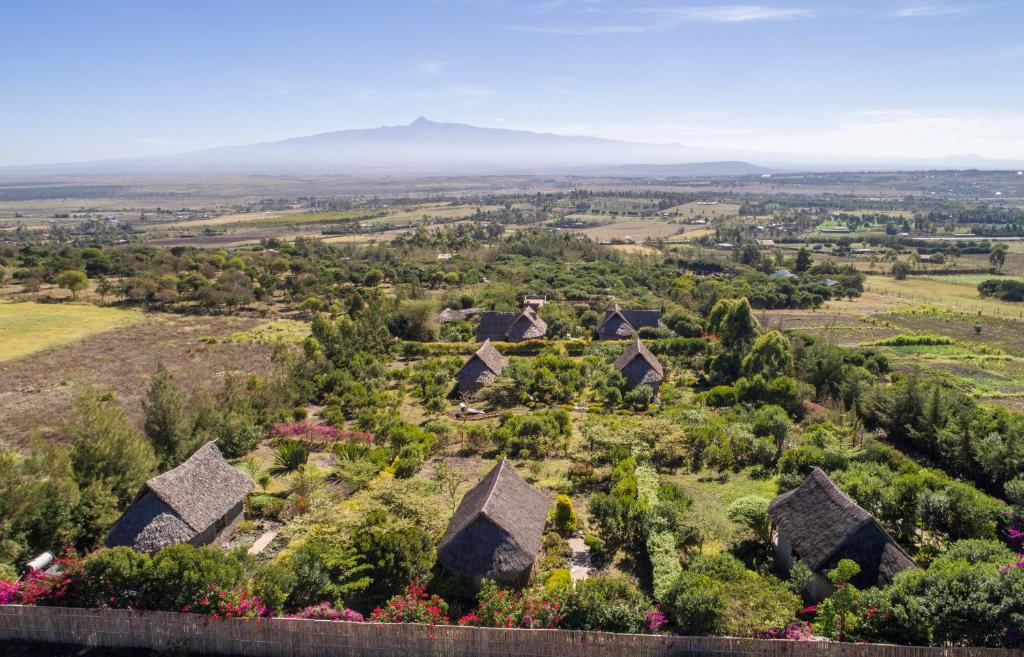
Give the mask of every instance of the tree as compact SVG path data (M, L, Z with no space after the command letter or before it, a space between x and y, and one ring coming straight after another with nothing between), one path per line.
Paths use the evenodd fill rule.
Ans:
M900 261L896 261L891 268L891 275L897 280L905 280L908 276L911 270L910 264Z
M823 602L818 607L815 619L815 626L825 636L842 641L846 640L856 628L857 620L856 611L860 596L859 590L848 582L862 570L857 563L848 559L841 559L835 568L828 572L828 578L836 587L835 591Z
M77 293L88 288L88 278L84 271L78 270L67 270L57 275L54 280L57 285L62 288L70 291L73 299L77 299Z
M365 608L373 608L405 588L410 581L426 579L435 560L434 540L424 530L409 524L401 525L399 519L382 511L376 511L369 514L353 535L352 544L364 563L369 564L368 575L371 582L360 597Z
M449 499L453 513L455 512L459 499L458 493L461 486L469 480L464 472L459 468L454 468L449 465L447 461L439 461L435 469L434 480Z
M728 507L727 516L730 520L743 526L752 532L760 543L765 546L769 545L771 541L768 511L769 501L762 497L755 495L749 495L736 500Z
M143 402L144 421L143 430L152 445L162 470L173 468L187 458L193 450L195 442L192 435L193 423L185 396L175 383L173 377L163 364L159 362L156 372L151 379L146 398Z
M157 459L152 446L138 430L129 425L121 409L115 401L106 399L93 390L87 390L72 401L73 414L66 430L71 440L71 460L75 478L80 488L84 489L94 482L103 481L106 488L115 495L122 506L129 504L142 485L156 471Z
M992 246L989 256L989 263L995 268L997 272L1001 270L1005 263L1006 256L1008 251L1008 246L1004 243L997 243Z
M780 332L773 330L758 337L742 362L742 369L745 376L752 376L760 374L769 379L784 375L792 375L794 367L794 361L789 340Z
M754 315L748 300L744 297L739 299L723 299L717 302L711 311L708 322L710 331L718 335L719 340L725 350L735 353L745 353L753 343L759 334L760 327Z
M794 269L796 273L801 274L809 270L813 263L810 252L805 245L798 252L795 260Z

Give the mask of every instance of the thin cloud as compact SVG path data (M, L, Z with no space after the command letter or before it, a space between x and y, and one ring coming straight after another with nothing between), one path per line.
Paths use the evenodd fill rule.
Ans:
M919 5L915 6L907 6L893 11L888 15L898 18L917 18L940 17L950 17L963 16L972 13L976 8L972 6L952 6L930 5Z
M292 94L292 86L290 81L281 79L271 78L270 77L262 79L263 91L266 95L277 96Z
M559 35L581 35L639 34L673 29L685 23L703 23L724 24L779 20L807 19L814 16L814 12L806 8L792 7L774 7L758 5L725 5L721 6L666 7L640 9L633 13L649 16L657 16L657 20L640 23L618 22L602 24L572 25L534 25L514 26L509 29L517 31Z
M441 77L452 63L445 60L422 60L414 63L412 67L414 72L420 77L429 78L434 78Z

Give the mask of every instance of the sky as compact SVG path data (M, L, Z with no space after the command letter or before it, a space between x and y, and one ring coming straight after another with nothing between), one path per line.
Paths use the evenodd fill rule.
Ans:
M241 1L0 0L0 89L0 165L68 162L182 152L223 145L255 143L336 130L409 123L421 114L433 120L622 139L771 152L877 157L924 158L973 153L992 158L1024 159L1024 1L818 2L799 0L733 3L605 0Z

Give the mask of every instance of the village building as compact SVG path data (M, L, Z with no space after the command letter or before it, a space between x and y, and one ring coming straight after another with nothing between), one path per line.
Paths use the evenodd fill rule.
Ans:
M527 295L523 297L521 307L522 309L531 308L536 311L548 302L545 295Z
M655 328L664 327L660 319L661 314L660 310L645 310L623 309L617 304L607 311L595 328L597 339L622 339L635 336L642 328L649 327Z
M775 247L776 245L773 239L755 239L757 246L762 247Z
M528 584L540 549L549 506L549 497L529 486L516 472L507 459L502 459L479 483L466 493L450 522L438 548L438 560L448 570L474 579L477 583L484 578L521 586Z
M643 384L649 385L656 396L660 385L664 379L664 371L661 364L651 351L637 337L635 341L614 363L614 367L622 373L626 380L628 390Z
M481 313L480 320L476 330L476 340L481 341L489 340L511 342L517 342L544 337L547 331L547 326L534 309L527 307L520 311L512 312L503 312L489 311Z
M798 488L774 498L769 507L769 514L773 527L773 543L777 561L787 572L799 560L815 574L807 587L807 596L814 601L825 599L834 589L826 574L843 559L850 559L860 566L860 572L851 582L859 588L888 585L899 571L917 567L914 561L889 535L873 516L844 494L821 469L815 467Z
M776 269L770 276L770 278L779 279L785 279L797 277L792 272L786 269Z
M146 482L131 505L112 527L105 540L106 547L127 546L142 552L153 552L173 544L188 543L196 546L225 543L244 517L243 503L246 497L255 485L251 478L226 462L213 442L208 442L179 466Z
M447 307L435 316L436 323L441 324L456 321L465 321L480 314L480 308L472 308L454 309Z
M508 360L497 351L488 338L483 344L463 365L454 377L457 383L456 392L463 394L474 395L489 382L497 378L508 364Z

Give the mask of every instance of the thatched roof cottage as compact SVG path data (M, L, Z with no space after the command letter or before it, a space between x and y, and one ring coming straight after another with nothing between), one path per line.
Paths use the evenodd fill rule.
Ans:
M502 312L490 311L481 313L480 321L476 331L476 337L478 341L492 340L497 341L516 342L543 337L547 330L547 325L531 307L527 307L520 311L512 312Z
M492 345L488 338L475 353L469 358L455 375L457 385L456 389L458 393L476 394L484 385L498 377L508 364L508 360Z
M508 461L503 459L477 485L467 492L451 520L438 548L438 560L447 569L478 580L484 578L521 585L528 583L536 558L539 553L549 505L548 497L530 486L522 480Z
M665 379L664 370L660 362L648 348L637 337L634 342L614 363L614 367L622 373L626 380L628 389L631 389L643 384L650 385L656 395L661 382Z
M616 303L612 308L608 310L598 324L595 331L597 339L622 339L631 337L637 334L640 329L647 327L655 328L664 326L660 320L661 310L623 309Z
M208 442L179 466L147 481L131 505L118 520L108 534L105 541L106 547L127 546L143 552L154 552L164 547L180 543L189 543L197 546L226 541L243 518L243 502L254 486L252 479L226 462L213 442Z
M775 498L769 506L769 515L773 524L773 539L777 560L787 571L799 560L816 574L807 589L808 596L815 601L825 598L834 588L827 578L827 573L843 559L854 560L862 570L851 582L861 588L888 584L899 571L917 567L912 559L871 515L843 493L821 469L815 467L800 486Z
M480 308L472 308L454 309L446 306L441 312L436 315L435 319L438 324L443 324L455 321L465 321L479 314Z

